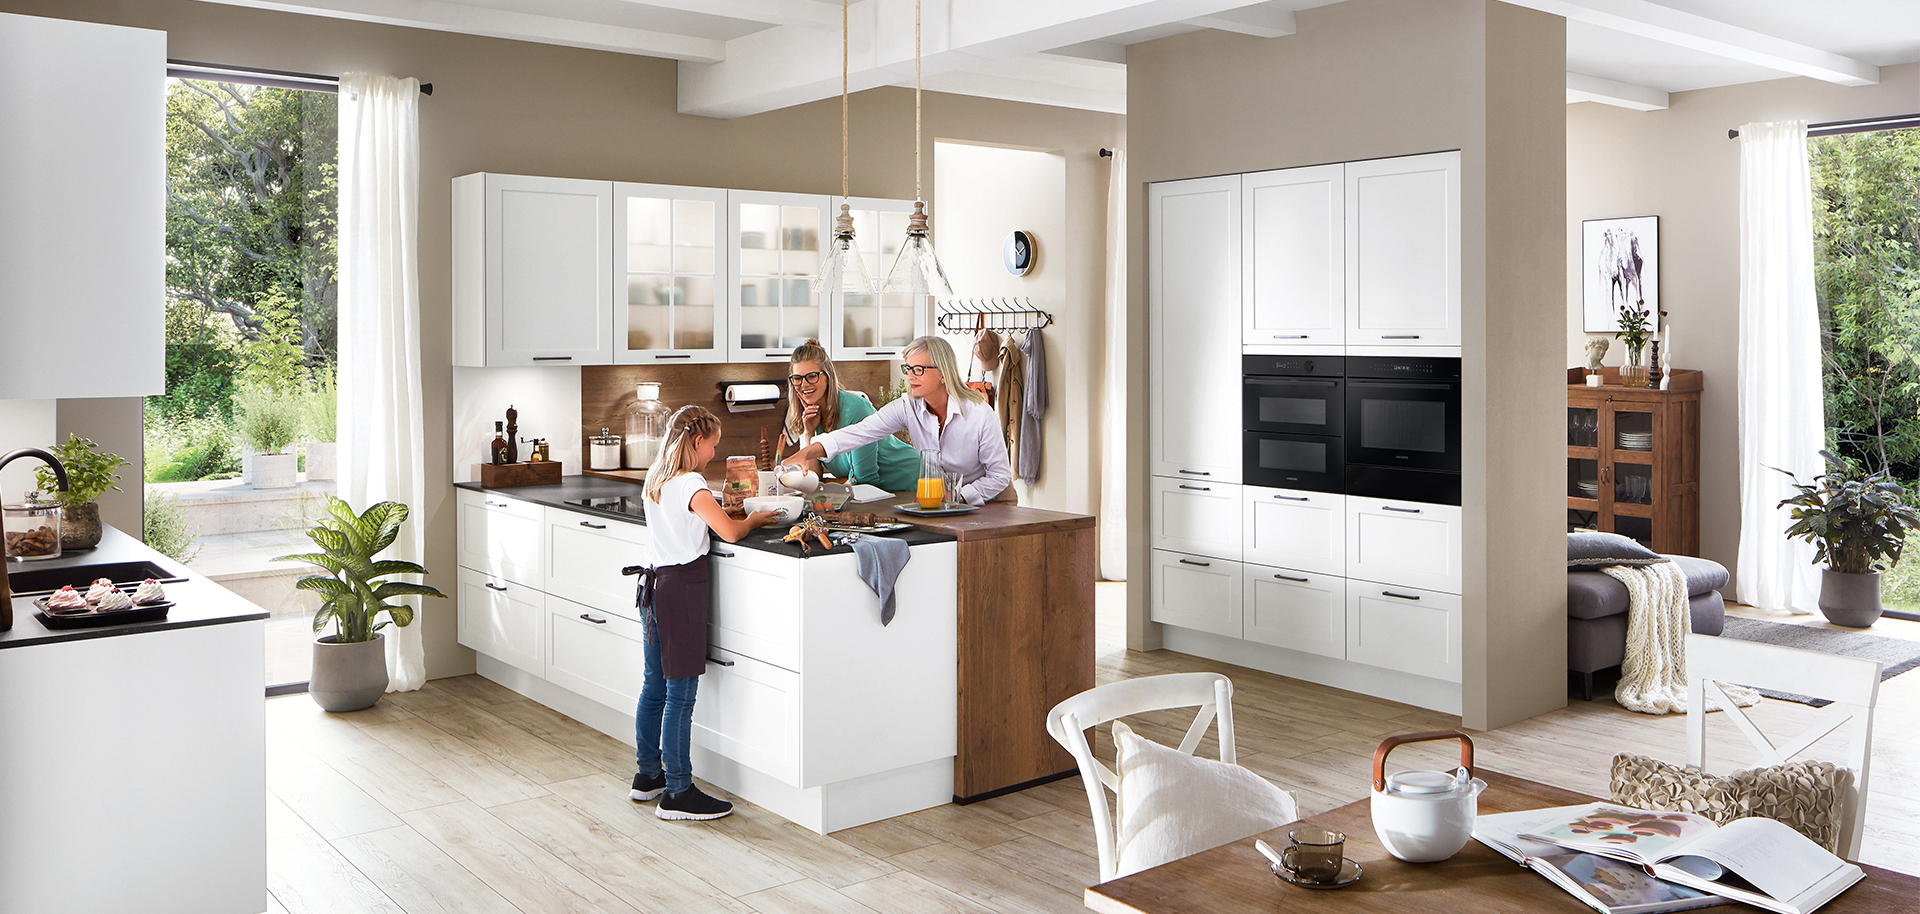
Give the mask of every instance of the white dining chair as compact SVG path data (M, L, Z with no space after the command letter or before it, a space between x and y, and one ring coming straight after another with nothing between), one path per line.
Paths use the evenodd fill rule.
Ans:
M1751 768L1785 764L1842 727L1852 725L1844 767L1851 771L1851 784L1842 792L1837 817L1841 829L1835 853L1848 860L1858 859L1868 793L1874 711L1883 663L1779 646L1690 633L1687 638L1688 705L1688 764L1706 770L1706 699L1711 698L1759 753ZM1805 731L1784 741L1774 742L1729 698L1719 683L1738 684L1832 700Z

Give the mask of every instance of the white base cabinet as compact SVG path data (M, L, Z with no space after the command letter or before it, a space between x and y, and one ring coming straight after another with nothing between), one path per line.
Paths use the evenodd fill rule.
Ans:
M1242 637L1241 567L1238 562L1154 549L1152 553L1150 615L1152 621L1234 637Z
M529 672L542 673L545 667L544 634L547 595L532 588L488 575L470 568L457 568L458 593L456 613L458 642L478 652L488 654Z
M1357 662L1455 683L1462 679L1461 648L1461 598L1457 595L1397 586L1372 585L1354 580L1347 587L1346 658Z
M1455 594L1462 593L1462 515L1460 507L1349 496L1345 499L1346 513L1345 573L1348 578L1414 587Z
M1248 562L1339 576L1347 573L1345 556L1346 495L1249 486L1244 488L1240 518L1243 526L1241 558Z
M1151 506L1152 530L1151 547L1156 549L1235 559L1242 557L1242 486L1194 480L1153 477L1151 483L1153 496Z
M1243 566L1243 639L1337 659L1347 657L1347 581L1339 576L1248 564Z

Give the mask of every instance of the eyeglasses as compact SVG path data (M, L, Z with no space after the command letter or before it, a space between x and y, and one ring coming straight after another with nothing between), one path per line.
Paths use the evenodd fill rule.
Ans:
M803 374L790 375L787 379L790 385L802 385L811 386L819 382L821 378L825 375L825 372L816 370Z
M930 365L917 365L909 363L902 363L900 367L903 374L919 377L930 371L938 372L938 369Z

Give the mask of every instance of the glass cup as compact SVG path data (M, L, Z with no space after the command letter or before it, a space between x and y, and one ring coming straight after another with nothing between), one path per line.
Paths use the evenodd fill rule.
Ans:
M1344 863L1343 851L1345 838L1344 833L1317 827L1306 827L1289 832L1290 845L1282 855L1282 865L1296 880L1319 883L1329 883L1338 879Z
M945 508L958 508L965 507L966 503L961 492L962 483L960 473L953 471L949 471L944 474L943 483L945 494Z

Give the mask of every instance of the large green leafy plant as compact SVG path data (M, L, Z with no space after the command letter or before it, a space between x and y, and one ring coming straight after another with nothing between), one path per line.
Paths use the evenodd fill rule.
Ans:
M1799 494L1779 502L1781 507L1790 507L1791 526L1785 531L1790 538L1806 539L1816 547L1814 562L1823 563L1834 572L1861 574L1881 571L1898 563L1908 531L1920 526L1920 514L1904 501L1904 488L1884 471L1868 474L1851 462L1827 450L1820 451L1829 471L1815 477L1811 484L1800 482L1795 475L1785 470Z
M44 467L35 470L36 482L41 491L50 493L61 506L78 507L93 503L105 492L118 489L118 469L127 465L127 461L117 455L100 450L91 440L71 434L69 440L50 449L63 465L69 485L65 491L60 491L53 471Z
M296 588L320 594L324 601L313 618L313 630L319 632L330 622L338 626L336 642L346 643L371 641L378 630L392 624L404 627L412 623L414 609L393 599L406 596L446 596L429 585L379 579L385 575L425 575L427 570L413 562L401 560L376 560L376 556L393 544L410 510L399 502L380 502L357 516L346 502L329 495L325 497L329 519L320 520L306 532L323 552L276 557L274 561L304 562L324 568L329 573L308 575L296 582ZM381 612L389 615L386 621L374 621Z

